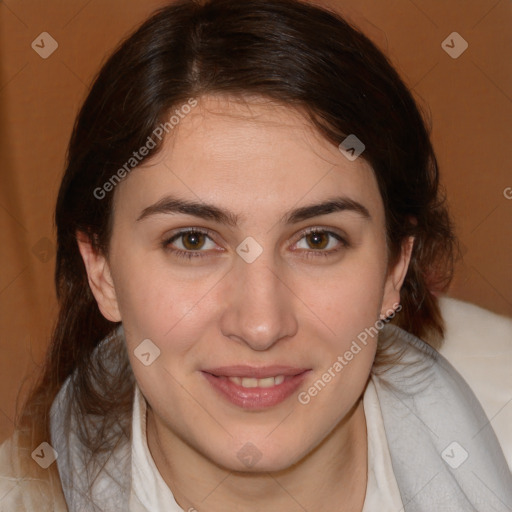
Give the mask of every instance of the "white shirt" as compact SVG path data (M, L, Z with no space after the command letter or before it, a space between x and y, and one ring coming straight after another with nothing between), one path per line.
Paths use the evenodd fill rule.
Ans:
M403 512L403 505L397 482L392 468L391 459L379 401L373 380L371 378L363 397L363 403L367 428L368 452L368 470L366 495L362 512Z
M366 495L362 512L399 512L404 509L397 484L393 471L379 402L373 382L371 378L363 397L363 403L367 425L368 445L368 475ZM146 425L146 401L136 384L133 413L132 428L132 482L130 502L130 512L183 512L182 508L177 504L171 491L160 474L152 457L147 444Z

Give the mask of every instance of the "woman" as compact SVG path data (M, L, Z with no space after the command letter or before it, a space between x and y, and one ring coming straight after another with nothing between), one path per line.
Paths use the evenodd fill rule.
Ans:
M492 427L466 383L434 349L441 344L443 327L435 294L449 283L455 244L449 219L438 188L438 169L425 125L408 90L382 54L369 40L333 13L293 0L213 0L205 2L180 1L160 10L119 47L100 72L75 124L56 210L58 241L56 282L61 308L43 377L25 407L20 429L2 451L13 459L3 505L14 510L267 510L428 511L507 510L512 504L512 481Z

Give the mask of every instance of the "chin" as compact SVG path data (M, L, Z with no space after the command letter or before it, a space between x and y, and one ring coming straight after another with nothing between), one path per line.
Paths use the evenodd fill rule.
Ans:
M248 441L225 450L221 453L216 454L214 461L219 465L230 471L242 472L246 473L277 472L286 470L295 464L305 455L304 450L304 446L288 445L283 442L279 443L269 443L269 440L262 436L261 441Z

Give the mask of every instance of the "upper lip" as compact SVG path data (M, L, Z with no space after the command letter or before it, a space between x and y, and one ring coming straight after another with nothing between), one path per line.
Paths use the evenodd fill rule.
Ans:
M308 368L301 368L279 365L266 366L262 367L257 367L246 365L236 365L232 366L226 366L203 370L205 372L216 376L260 378L274 377L279 375L290 376L298 375L308 370Z

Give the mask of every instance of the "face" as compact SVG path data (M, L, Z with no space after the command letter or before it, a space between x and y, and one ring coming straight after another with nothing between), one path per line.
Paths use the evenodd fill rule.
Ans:
M339 425L359 400L369 376L376 349L375 338L362 344L360 335L396 306L409 257L404 253L394 268L389 268L383 204L372 170L362 157L350 162L336 147L323 140L297 111L255 100L245 103L226 98L206 96L176 127L158 155L137 168L115 189L113 227L108 261L79 244L101 312L111 320L122 321L134 374L159 428L169 440L184 443L197 454L231 470L248 470L247 456L259 458L257 470L270 471L285 469L310 453Z

